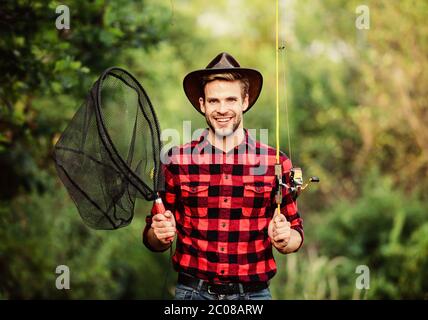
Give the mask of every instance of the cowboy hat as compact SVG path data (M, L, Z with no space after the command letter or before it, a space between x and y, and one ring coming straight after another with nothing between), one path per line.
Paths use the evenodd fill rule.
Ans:
M210 74L227 73L231 72L240 74L244 77L248 78L250 84L249 87L249 103L248 107L243 113L247 112L257 100L261 91L263 82L263 78L260 72L256 70L247 68L241 68L239 64L230 54L224 52L219 54L208 64L206 68L194 71L186 75L183 81L183 86L186 96L198 112L203 113L200 109L199 98L204 96L203 92L202 83L203 77Z

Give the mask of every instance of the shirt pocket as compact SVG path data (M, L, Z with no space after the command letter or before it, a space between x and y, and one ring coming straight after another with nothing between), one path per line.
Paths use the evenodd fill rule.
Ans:
M245 184L244 187L243 201L242 212L244 216L249 217L257 217L266 216L266 208L271 205L271 197L273 186L268 184L260 185L262 184L253 184Z
M208 211L208 193L209 185L205 185L201 184L196 185L182 184L181 187L181 194L183 202L184 210L185 215L193 217L203 217L207 215Z

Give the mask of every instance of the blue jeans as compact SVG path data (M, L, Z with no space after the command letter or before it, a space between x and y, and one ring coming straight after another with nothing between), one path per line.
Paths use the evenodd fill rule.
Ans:
M227 295L217 294L212 294L207 291L198 290L188 286L179 283L176 287L175 294L175 300L271 300L272 298L269 288L254 292L250 292L239 294L231 294Z

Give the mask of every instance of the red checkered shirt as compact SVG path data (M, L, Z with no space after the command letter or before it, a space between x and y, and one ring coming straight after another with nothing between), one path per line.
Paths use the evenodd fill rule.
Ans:
M274 167L276 160L276 149L255 140L245 129L245 138L240 145L226 153L211 145L207 138L207 128L199 139L169 150L167 162L164 166L165 180L165 190L161 195L165 207L175 214L177 233L176 249L173 258L173 264L176 271L187 273L199 278L216 282L241 282L266 281L273 277L276 272L276 264L273 256L271 240L268 235L268 226L276 207L275 196L276 177ZM280 213L285 215L292 228L298 231L303 238L303 229L302 220L297 210L297 205L291 194L284 190ZM284 180L288 183L288 174L292 166L291 162L284 154L280 153ZM147 242L147 232L150 227L152 216L148 216L144 235L146 247L154 251Z

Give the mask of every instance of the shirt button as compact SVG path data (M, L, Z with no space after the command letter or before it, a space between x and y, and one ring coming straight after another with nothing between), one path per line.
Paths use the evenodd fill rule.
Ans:
M224 221L221 225L223 228L226 227L226 223Z
M222 247L219 249L223 252L224 251L224 247Z
M226 180L230 178L229 177L228 175L225 175L225 178Z
M224 274L225 271L223 270L219 271L222 273L220 274Z
M224 202L228 202L228 199L224 199Z

